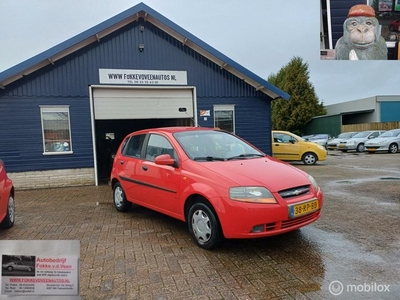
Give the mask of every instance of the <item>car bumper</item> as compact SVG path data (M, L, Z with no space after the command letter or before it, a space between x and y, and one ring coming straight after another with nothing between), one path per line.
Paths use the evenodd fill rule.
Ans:
M367 145L369 146L365 146L365 151L369 152L382 151L388 151L388 146L377 146Z
M287 205L275 204L263 204L243 205L240 204L227 207L225 211L220 216L220 221L225 238L253 238L266 237L281 234L295 230L314 222L319 219L321 213L321 209L323 205L323 195L320 190L318 197L289 204L285 200L281 200ZM310 200L318 200L318 209L309 212L294 218L289 218L289 205L307 202Z
M356 150L357 146L358 145L341 145L339 144L337 149L340 150Z

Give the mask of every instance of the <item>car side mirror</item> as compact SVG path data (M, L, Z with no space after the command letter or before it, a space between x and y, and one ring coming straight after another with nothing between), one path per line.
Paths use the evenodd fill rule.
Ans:
M174 166L175 164L175 160L168 154L164 154L157 156L154 161L155 164L160 165L167 165Z

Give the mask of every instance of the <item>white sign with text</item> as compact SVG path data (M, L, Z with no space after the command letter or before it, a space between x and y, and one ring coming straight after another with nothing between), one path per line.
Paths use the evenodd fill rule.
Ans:
M118 84L141 85L187 85L187 71L174 71L152 70L139 70L117 69L99 69L99 80L101 84Z

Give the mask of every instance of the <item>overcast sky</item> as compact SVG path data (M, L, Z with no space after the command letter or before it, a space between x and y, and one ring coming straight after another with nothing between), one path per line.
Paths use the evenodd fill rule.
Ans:
M164 16L259 76L265 79L272 73L276 73L296 55L309 64L310 80L314 86L318 97L325 105L379 95L400 95L400 61L332 61L320 60L319 42L320 14L320 0L203 0L199 1L185 0L146 0L142 1L128 0L0 0L0 25L1 31L0 54L0 72L5 70L50 48L94 26L139 3L143 2Z

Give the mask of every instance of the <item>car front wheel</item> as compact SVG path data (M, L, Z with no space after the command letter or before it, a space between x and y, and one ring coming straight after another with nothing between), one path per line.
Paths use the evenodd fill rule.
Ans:
M364 150L364 144L361 143L357 145L356 151L359 152L363 152Z
M398 151L398 145L394 143L390 145L389 148L388 152L391 153L397 153Z
M188 215L188 223L189 231L198 246L209 251L219 245L222 239L222 234L221 229L215 214L211 208L205 203L198 202L193 205L190 209Z
M8 200L7 211L5 218L3 220L0 225L1 228L6 229L10 228L14 225L15 219L15 203L13 195L10 195Z
M13 269L14 268L10 266L6 269L9 271L12 271Z
M303 163L307 165L312 165L316 163L317 162L317 158L315 154L310 152L308 152L304 154L302 158Z
M124 212L128 210L132 207L132 204L128 201L127 200L123 189L119 182L114 185L113 192L113 199L114 205L117 210L121 212Z

